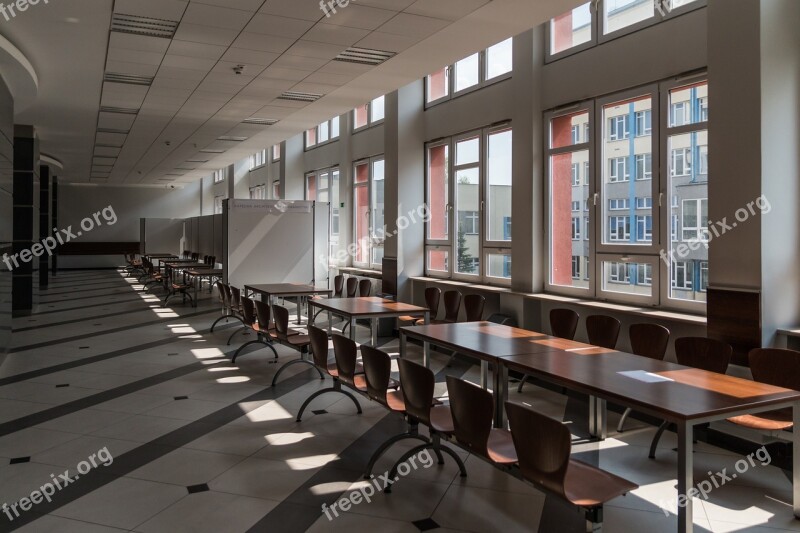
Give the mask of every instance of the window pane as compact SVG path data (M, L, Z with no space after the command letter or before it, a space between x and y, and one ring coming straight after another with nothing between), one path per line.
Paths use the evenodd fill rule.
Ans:
M339 241L340 205L340 200L339 181L340 175L339 170L334 170L332 174L330 186L331 216L331 244L338 245Z
M356 165L355 171L354 182L357 183L366 183L369 178L369 167L368 163L362 163Z
M505 253L491 253L487 254L487 275L491 277L507 279L511 279L511 252Z
M457 223L458 225L456 259L456 272L464 274L472 274L476 275L480 273L479 196L479 168L471 168L457 171L455 176L456 182Z
M373 162L372 202L371 208L372 212L372 237L381 240L385 238L384 217L384 159Z
M363 105L354 109L354 129L358 129L367 126L369 121L368 116L368 104Z
M587 111L580 111L573 114L561 116L555 118L551 120L550 136L550 144L551 148L560 148L589 142L589 115Z
M272 199L276 200L281 199L280 186L280 180L276 180L273 182L273 186L272 191L273 197Z
M603 2L604 8L604 34L608 34L647 19L653 17L655 13L655 2L648 0L606 0Z
M653 140L651 132L652 97L646 96L606 105L603 110L602 176L603 244L648 245L652 244L652 226L653 220L652 203L636 202L637 198L653 197L652 158Z
M700 123L708 121L708 86L707 82L704 82L671 90L669 100L669 127L674 127Z
M478 163L480 158L480 141L479 137L472 138L460 141L456 145L456 166Z
M480 80L479 65L479 54L477 53L460 61L455 64L455 93L478 84Z
M308 175L306 182L307 183L306 190L306 200L311 201L316 200L316 175Z
M696 1L698 0L670 0L671 2L671 8L669 9L675 9L677 8L691 3Z
M427 239L445 240L449 237L448 224L448 215L446 206L449 202L448 179L448 173L449 145L442 145L429 148L428 153L428 186L427 197L430 214L430 219L427 225L428 231Z
M584 236L588 236L588 226L589 208L588 204L589 192L588 179L583 173L588 170L589 150L553 155L550 159L550 221L551 269L550 278L551 284L569 287L588 288L591 275L588 264L589 250L589 241L585 239L578 241L573 239L574 218L579 220L578 227L583 230ZM573 203L579 209L573 213ZM583 227L579 226L582 217Z
M427 78L427 102L432 102L441 98L446 97L449 93L449 67L445 67L431 74Z
M366 185L362 185L354 187L354 237L356 244L356 251L354 261L358 263L366 264L368 261L369 237L368 228L368 211L369 207L368 188Z
M371 102L371 113L370 122L374 122L379 121L384 119L385 113L385 96L380 96L382 97L377 98Z
M329 124L327 121L320 124L318 128L318 142L323 143L321 142L326 142L329 138Z
M280 144L277 144L273 146L272 151L272 161L276 161L280 160L281 155L281 149Z
M377 245L372 247L372 265L378 267L382 266L382 260L384 256L384 245Z
M432 271L445 273L449 273L449 261L450 249L442 247L428 247L426 250L426 262L428 271Z
M487 49L486 59L487 65L486 64L487 72L486 79L490 79L512 71L513 67L513 38L510 38Z
M649 263L609 262L604 261L602 264L602 279L603 291L622 294L628 294L646 296L652 296L653 292L652 281L653 265Z
M550 53L555 54L590 41L592 37L591 20L591 1L585 4L576 8L571 11L551 20L550 25Z
M488 140L488 195L487 208L488 240L495 241L511 241L512 189L512 130L507 130L489 135Z
M306 147L310 148L317 144L317 128L313 128L306 131Z

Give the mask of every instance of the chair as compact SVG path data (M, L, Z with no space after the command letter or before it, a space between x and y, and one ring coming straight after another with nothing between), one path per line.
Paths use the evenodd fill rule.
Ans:
M193 282L176 282L174 279L174 269L171 274L167 278L168 293L162 306L162 307L166 307L169 301L173 296L180 295L184 296L182 300L185 304L187 296L188 297L193 307L197 305L193 297L189 292L190 290L194 288Z
M333 386L318 390L306 399L299 410L296 421L301 422L303 413L313 400L321 395L333 392L342 394L351 399L356 406L358 414L363 413L360 404L354 395L343 389L339 371L339 358L348 360L342 362L341 367L352 368L354 374L362 369L355 362L355 357L349 358L354 354L335 351L336 363L332 365L328 363L328 337L327 332L314 326L309 326L309 335L311 342L311 348L314 364L318 370L330 376L333 380ZM334 338L334 348L337 342Z
M666 328L657 324L640 323L631 325L629 329L629 335L632 352L637 355L657 360L663 360L668 346L670 335L670 331ZM618 433L623 433L625 422L632 410L627 408L620 419L617 428Z
M289 311L285 307L274 305L273 309L275 325L275 337L277 341L284 345L300 352L300 358L288 362L279 368L272 380L272 386L275 386L281 373L291 366L298 364L304 364L312 366L319 373L320 379L325 379L322 371L315 365L313 360L307 360L305 356L309 349L311 342L309 335L302 335L289 329Z
M272 343L270 335L270 329L273 333L275 330L270 328L270 309L269 305L261 301L254 301L249 298L243 298L241 301L245 326L256 334L256 339L248 342L239 347L232 357L232 363L235 363L236 359L244 348L256 344L261 344L266 346L272 350L277 361L278 355Z
M426 305L430 312L430 319L434 320L438 313L439 304L441 297L441 290L437 287L427 287L424 292L424 294ZM402 316L398 318L398 323L407 323L409 322L415 325L421 325L425 323L424 319L419 319L418 317L408 316Z
M356 297L357 292L359 285L358 278L354 277L348 277L346 281L346 298L352 298Z
M219 322L231 318L238 320L244 324L243 317L239 316L233 312L231 299L232 297L230 287L226 284L217 280L216 285L218 289L219 295L222 305L222 316L215 320L210 329L210 332L213 333L214 329Z
M678 364L725 375L733 353L733 349L729 344L713 339L702 337L685 337L676 339L675 344L676 357ZM653 439L649 452L649 458L654 460L658 442L670 423L665 420L659 427Z
M331 298L339 298L343 297L344 283L344 275L339 274L334 277L334 289ZM322 311L323 313L323 309L319 309L315 314L312 320L313 323ZM315 299L319 298L319 296L311 296L310 299Z
M370 399L379 403L392 412L406 417L405 402L402 394L398 389L400 384L391 377L391 357L385 352L367 345L361 345L361 352L366 383L366 394ZM366 479L370 479L375 464L392 445L403 440L412 439L429 442L428 438L418 433L419 424L417 420L408 418L408 428L406 432L393 436L386 441L374 452L369 461L364 477Z
M557 308L550 311L549 316L551 332L553 336L569 340L573 340L579 323L579 314L571 309ZM525 374L518 385L517 392L521 393L526 382L530 376Z
M595 531L595 525L602 524L603 505L609 501L638 488L636 484L588 464L570 458L571 448L571 437L569 429L561 422L536 412L519 404L506 402L505 406L517 455L520 472L523 478L563 500L584 510L587 523L587 531Z
M226 344L230 345L233 338L236 334L248 330L247 320L244 316L241 294L241 290L238 288L228 284L229 291L230 305L231 313L237 316L242 323L242 328L238 329L231 334Z
M749 351L749 361L752 374L755 381L771 385L800 391L800 352L786 349L770 349L758 348ZM746 415L729 418L728 421L741 426L762 431L775 432L787 430L793 426L793 415L791 407L774 411L764 412L757 415Z
M507 430L493 427L494 401L491 393L473 384L451 376L446 376L447 387L454 427L454 435L457 441L471 452L480 456L499 466L508 466L517 463L517 456L511 433Z
M406 359L398 359L401 388L408 417L429 428L431 442L424 443L409 450L393 465L389 473L389 479L394 480L397 476L398 467L412 457L426 449L432 449L439 460L439 464L443 463L442 451L451 456L458 466L462 477L466 477L467 473L462 460L451 448L442 445L441 436L450 436L454 434L453 418L449 407L444 405L433 405L435 380L433 372L424 366ZM391 493L391 484L385 488L384 492Z
M452 290L450 291L446 291L443 295L445 314L444 318L441 320L432 320L431 323L437 324L450 323L454 323L458 321L458 317L461 304L462 296L460 292Z
M621 325L620 321L613 317L605 315L593 315L586 318L586 326L589 344L609 349L615 349L618 339L620 333Z
M358 293L359 297L369 297L371 293L372 289L372 281L369 279L361 279L358 284Z
M474 322L482 320L485 303L485 296L475 294L471 294L464 297L463 302L466 315L466 322Z

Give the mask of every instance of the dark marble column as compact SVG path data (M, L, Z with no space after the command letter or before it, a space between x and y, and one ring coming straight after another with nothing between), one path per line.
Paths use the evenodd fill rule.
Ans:
M51 187L50 185L51 193L51 228L58 228L58 177L53 176L51 182ZM53 277L57 277L58 248L57 247L53 254L50 262L51 264L51 273Z
M50 174L51 168L47 165L41 165L40 170L40 193L39 216L39 242L44 242L46 238L50 236L52 232L50 224L50 186L51 178ZM50 255L45 251L39 258L39 289L46 289L49 284L49 261Z
M33 257L34 236L38 238L38 191L39 169L38 143L34 127L15 125L14 131L13 246L14 255L9 259L12 269L13 316L30 316L35 303L33 278L34 268L34 259L38 264L38 258Z

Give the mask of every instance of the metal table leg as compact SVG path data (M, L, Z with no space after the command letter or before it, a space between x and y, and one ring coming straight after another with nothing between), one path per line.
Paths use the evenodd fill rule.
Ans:
M589 432L591 436L599 439L600 440L605 440L607 433L606 424L607 420L606 411L606 400L591 395L589 398Z
M505 403L508 399L508 368L499 361L494 362L493 375L494 381L493 385L495 402L494 428L506 429L504 407Z
M693 486L693 426L690 422L682 421L677 424L678 428L678 473L677 477L678 529L678 533L691 533L693 530L693 500L687 493Z
M486 390L488 389L488 361L482 360L480 362L480 384L483 389Z
M350 316L349 319L349 325L350 335L349 335L351 340L355 341L356 336L355 333L355 322L352 316Z
M378 346L378 318L374 317L370 319L371 333L371 337L372 347L377 348Z
M800 458L800 434L800 430L795 429L792 434L793 446L793 468L792 472L793 486L793 508L795 517L800 519ZM794 402L793 407L793 416L794 428L800 428L800 402Z

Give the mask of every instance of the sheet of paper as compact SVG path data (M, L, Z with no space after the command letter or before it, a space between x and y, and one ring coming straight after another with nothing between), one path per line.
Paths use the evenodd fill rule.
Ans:
M642 382L648 383L669 382L674 380L655 374L647 372L642 370L636 371L629 371L619 372L618 374L635 379Z

